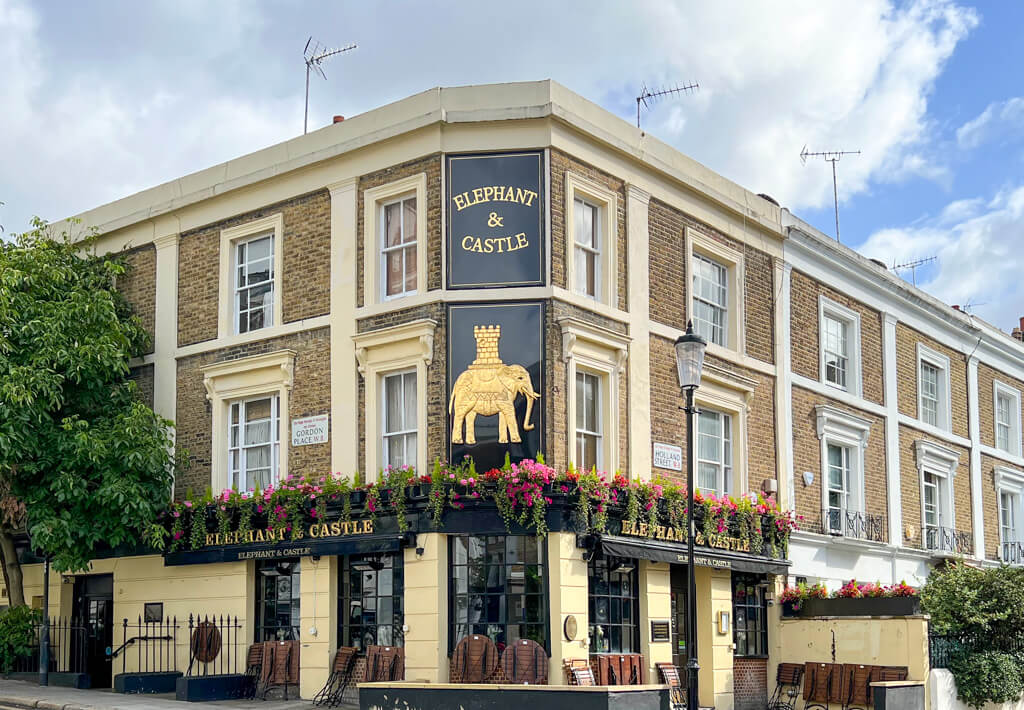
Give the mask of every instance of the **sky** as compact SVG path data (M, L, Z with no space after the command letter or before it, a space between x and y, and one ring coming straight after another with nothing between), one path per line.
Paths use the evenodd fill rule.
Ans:
M114 0L33 2L0 0L0 222L7 236L26 229L32 216L58 219L301 134L305 78L302 50L311 34L324 45L358 44L358 48L326 63L327 80L311 78L310 127L326 126L334 114L351 116L432 87L551 78L633 123L639 89L697 82L700 90L654 103L643 115L643 129L750 190L766 193L829 236L835 233L831 166L819 157L801 164L800 151L859 151L837 163L841 240L890 266L936 256L912 275L919 287L1008 331L1024 316L1024 41L1024 2L972 4L941 0L830 2L717 2L523 0L514 4L464 1L278 2L255 0Z

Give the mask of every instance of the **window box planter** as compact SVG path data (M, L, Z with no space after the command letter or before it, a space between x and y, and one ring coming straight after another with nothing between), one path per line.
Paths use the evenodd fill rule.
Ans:
M836 616L902 616L919 615L921 611L920 598L916 596L909 597L878 597L811 599L804 600L800 605L800 609L793 615L804 618L809 617ZM786 604L793 604L788 602L783 605L783 612L786 616Z

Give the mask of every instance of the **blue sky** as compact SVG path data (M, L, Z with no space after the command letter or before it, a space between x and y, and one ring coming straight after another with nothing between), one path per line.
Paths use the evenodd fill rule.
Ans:
M633 123L639 86L699 81L700 92L656 104L644 118L644 129L747 188L768 194L829 235L833 230L831 171L823 160L800 165L800 148L862 150L839 164L842 241L890 264L935 255L937 262L917 272L918 285L950 303L976 303L972 312L1008 331L1024 313L1024 89L1023 2L975 4L950 0L861 0L855 3L671 2L657 0L568 2L525 0L514 7L465 1L296 3L247 0L53 1L0 0L0 202L0 221L9 233L23 230L34 213L54 220L301 133L303 80L302 48L311 33L326 44L360 43L359 49L327 65L328 81L312 79L310 126L325 126L333 114L352 115L434 86L553 78Z

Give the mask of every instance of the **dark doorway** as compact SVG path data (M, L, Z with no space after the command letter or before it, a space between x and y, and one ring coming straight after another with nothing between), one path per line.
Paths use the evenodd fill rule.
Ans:
M85 656L85 672L89 674L93 688L111 688L112 672L112 661L106 650L113 645L113 575L78 576L75 580L75 608L74 615L84 628L85 638L84 648Z
M672 565L670 577L671 611L671 636L673 664L684 674L687 657L686 642L687 636L686 631L687 567L682 565Z

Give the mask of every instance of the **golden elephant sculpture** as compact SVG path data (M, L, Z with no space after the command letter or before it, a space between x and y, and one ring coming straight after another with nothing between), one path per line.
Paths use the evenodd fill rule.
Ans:
M465 443L471 445L476 443L475 430L475 417L480 416L498 415L498 443L521 442L514 405L517 395L522 394L526 399L527 406L523 421L523 430L528 431L535 428L531 421L533 402L541 396L534 391L529 373L522 365L500 365L491 366L473 365L459 376L453 386L448 411L454 415L452 434L452 443L463 443L463 425L465 429Z

